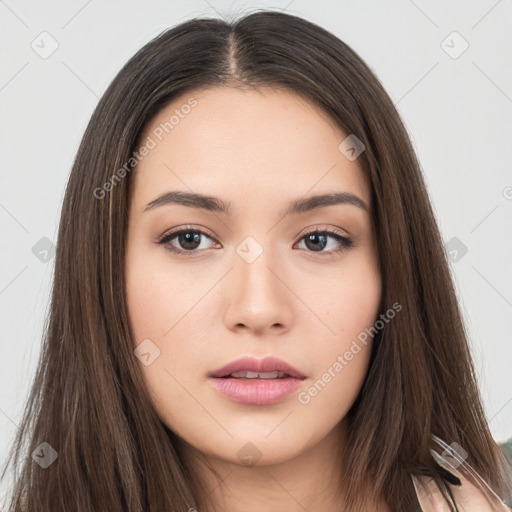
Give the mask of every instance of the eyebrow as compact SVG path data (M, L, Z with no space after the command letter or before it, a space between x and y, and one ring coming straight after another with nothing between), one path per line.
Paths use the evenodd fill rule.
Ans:
M171 205L180 205L204 210L216 213L222 213L229 216L233 216L233 211L231 203L212 196L195 193L180 191L170 191L162 194L152 201L147 204L144 211L150 210L160 206ZM369 207L360 197L348 192L335 192L299 198L291 201L284 210L282 210L278 216L283 217L290 215L299 214L333 205L344 204L355 206L369 213Z

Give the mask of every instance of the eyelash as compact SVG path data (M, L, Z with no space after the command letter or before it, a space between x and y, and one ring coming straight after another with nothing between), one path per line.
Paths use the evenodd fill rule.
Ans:
M211 239L213 238L203 231L193 228L185 227L185 228L162 235L156 242L159 245L164 245L165 249L174 254L183 255L187 257L195 257L195 253L202 252L197 250L183 250L176 247L169 242L183 233L201 234ZM335 239L340 244L340 248L327 252L319 251L318 254L334 255L335 254L347 251L353 247L354 243L353 239L342 234L336 230L328 230L318 228L306 233L300 238L299 243L308 236L316 234L320 234L327 235ZM315 255L315 251L307 251L311 252Z

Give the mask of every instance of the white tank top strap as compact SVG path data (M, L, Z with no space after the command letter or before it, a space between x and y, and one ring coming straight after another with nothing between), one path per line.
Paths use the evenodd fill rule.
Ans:
M439 465L460 481L460 486L446 481L444 491L440 490L432 479L424 476L411 476L422 512L507 512L511 511L485 481L466 461L467 454L456 442L449 446L437 436L433 436L435 447L431 452L433 457Z

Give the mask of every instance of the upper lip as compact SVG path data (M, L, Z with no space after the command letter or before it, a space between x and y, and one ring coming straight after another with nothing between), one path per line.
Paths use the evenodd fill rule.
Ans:
M299 379L303 379L306 377L301 372L286 362L276 357L271 356L260 359L248 356L237 359L214 371L209 374L210 377L224 377L233 373L236 372L245 370L260 373L277 371Z

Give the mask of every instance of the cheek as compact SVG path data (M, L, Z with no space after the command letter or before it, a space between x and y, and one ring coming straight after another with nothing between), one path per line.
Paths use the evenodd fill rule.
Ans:
M349 258L337 269L322 274L318 273L301 279L301 288L296 288L299 296L304 297L304 301L315 314L316 318L307 317L320 329L314 339L317 346L322 345L322 353L332 355L333 351L343 351L348 349L352 340L359 335L364 338L365 329L373 325L378 316L382 290L380 273L378 269L378 263L370 252L362 251ZM316 322L318 318L322 323Z
M195 285L189 273L181 271L179 267L172 267L166 259L166 255L163 250L156 254L136 248L128 253L126 278L127 286L127 299L130 319L133 327L136 344L145 338L152 338L158 343L165 344L167 340L171 338L177 330L183 331L187 324L186 317L191 313L194 306L201 298L205 291L205 286Z
M357 336L374 323L378 315L381 296L381 291L380 282L376 276L370 275L366 275L357 279L346 280L333 296L331 302L333 311L332 320L331 320L336 336L342 345L348 340Z
M381 278L374 261L361 259L360 265L353 265L341 276L337 276L327 282L338 284L325 286L322 293L318 292L311 298L318 311L325 311L322 321L326 324L320 327L325 333L310 337L315 340L315 350L309 352L311 359L314 363L314 376L311 380L310 385L298 399L308 413L315 414L320 410L326 422L340 420L348 411L359 393L367 372L374 338L376 333L375 326L378 318L381 295Z
M198 336L198 332L208 332L198 315L202 304L201 299L205 293L206 286L190 286L194 277L176 268L171 268L165 258L152 258L143 249L128 250L126 272L127 307L134 338L134 349L140 354L150 354L141 360L141 371L157 413L162 417L167 418L173 426L179 423L180 415L176 411L189 410L194 404L186 390L195 396L199 382L197 378L198 363L201 359L202 340Z

